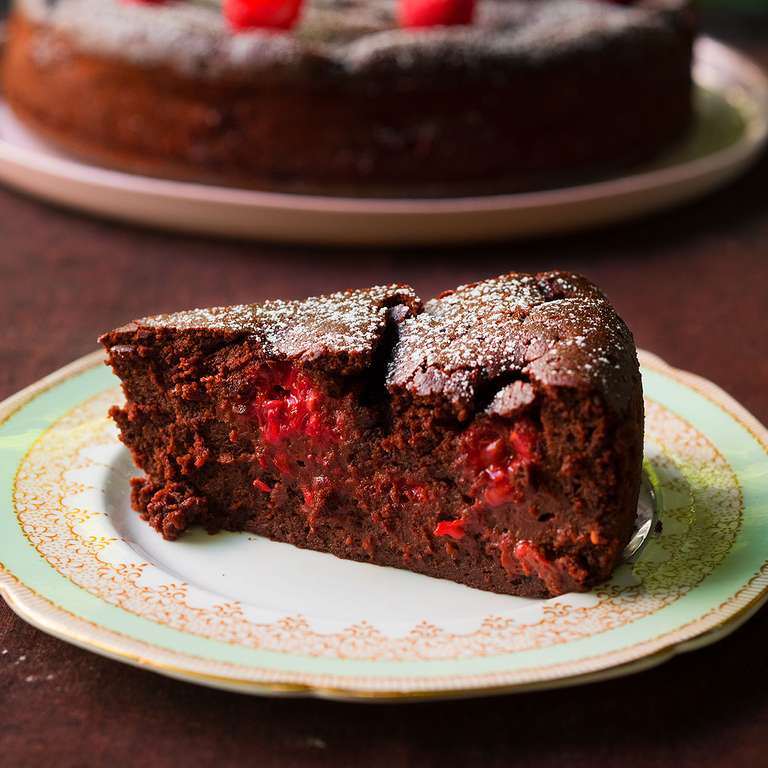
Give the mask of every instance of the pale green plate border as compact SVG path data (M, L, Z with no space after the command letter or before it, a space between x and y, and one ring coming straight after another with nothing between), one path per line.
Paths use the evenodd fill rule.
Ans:
M744 521L734 546L716 572L674 604L627 626L561 646L497 656L446 661L358 661L291 655L246 648L188 634L133 615L86 592L55 571L32 547L19 527L12 500L15 475L20 462L39 435L69 409L116 383L111 373L101 365L102 353L94 353L72 363L0 404L0 593L21 617L50 634L107 656L193 682L261 694L298 694L344 699L412 699L478 695L573 684L620 675L658 664L677 653L714 642L740 625L766 600L768 582L768 431L737 403L711 382L672 368L653 355L640 353L646 394L693 425L717 446L736 474L744 497Z

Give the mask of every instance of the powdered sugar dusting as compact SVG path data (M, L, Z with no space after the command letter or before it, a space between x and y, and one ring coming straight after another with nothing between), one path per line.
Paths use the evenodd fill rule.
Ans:
M402 387L420 397L447 397L459 412L471 410L481 392L498 382L497 390L516 377L547 385L601 389L608 398L621 396L623 378L637 367L634 346L630 332L598 289L581 276L554 272L536 275L512 274L466 286L426 304L424 313L404 323L388 376L389 386Z
M262 304L250 304L207 309L198 309L146 318L137 322L138 326L181 329L205 329L254 335L262 341L266 355L311 359L328 352L355 355L371 355L385 329L388 313L394 312L398 321L410 310L419 310L419 301L410 286L390 285L361 290L351 290L307 299L303 301L268 301ZM398 305L407 308L398 311Z
M508 67L518 70L522 61L536 66L539 61L570 54L575 50L590 50L604 42L624 41L629 36L663 41L669 37L670 21L663 11L685 6L685 0L656 0L656 8L636 8L591 0L483 0L474 25L463 27L437 27L426 29L399 29L396 22L396 0L308 0L299 26L289 33L255 30L234 35L224 20L218 0L185 0L161 5L132 3L121 0L17 0L17 5L32 19L75 38L83 49L99 54L106 53L149 66L169 65L183 73L201 77L216 77L229 73L248 74L265 70L291 72L306 65L315 73L340 75L384 68L408 70L436 65L471 69L488 62L494 63L496 77Z

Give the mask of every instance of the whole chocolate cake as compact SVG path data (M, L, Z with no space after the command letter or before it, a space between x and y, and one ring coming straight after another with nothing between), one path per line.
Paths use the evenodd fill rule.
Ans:
M691 118L691 59L693 24L687 0L477 0L440 0L306 0L299 16L300 0L225 0L223 8L219 0L143 0L16 0L4 64L4 94L22 121L81 157L136 172L264 188L362 194L441 194L526 189L647 160L685 134ZM266 20L253 15L266 4L284 13Z
M142 319L102 336L111 365L123 383L127 403L111 412L144 477L133 480L133 505L165 538L174 539L190 526L250 532L346 558L398 567L502 593L539 597L588 588L610 575L632 533L640 482L643 436L643 409L640 376L632 335L601 292L581 276L556 272L536 275L512 274L455 289L423 304L408 286L378 287L295 301L191 311Z

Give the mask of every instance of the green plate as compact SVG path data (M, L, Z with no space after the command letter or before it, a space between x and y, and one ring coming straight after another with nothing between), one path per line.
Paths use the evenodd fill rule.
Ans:
M662 532L651 537L638 559L619 567L611 581L591 593L538 601L491 594L405 572L346 561L241 534L194 534L174 543L164 542L128 509L128 480L134 469L105 412L120 396L116 381L96 353L71 364L0 405L0 589L13 610L46 632L99 653L189 681L261 694L293 694L352 699L408 699L476 695L569 684L621 674L657 664L679 652L716 641L748 618L765 599L768 582L768 432L717 386L641 354L646 400L646 469L653 482Z

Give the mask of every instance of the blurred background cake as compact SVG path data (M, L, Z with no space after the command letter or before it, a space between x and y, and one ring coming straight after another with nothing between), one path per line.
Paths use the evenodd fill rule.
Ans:
M111 0L16 0L9 28L4 70L4 93L17 116L27 125L78 157L133 172L259 188L367 195L446 195L482 191L513 191L630 166L652 158L684 135L692 115L691 55L695 24L687 0L477 0L303 0L178 0L174 2Z

